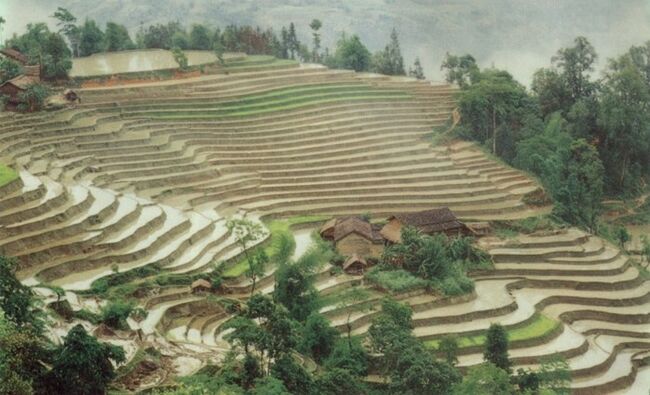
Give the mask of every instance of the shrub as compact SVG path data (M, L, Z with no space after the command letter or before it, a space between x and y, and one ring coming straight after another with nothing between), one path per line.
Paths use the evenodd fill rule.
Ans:
M402 269L385 271L380 267L375 267L366 274L366 279L375 285L385 290L395 293L399 293L411 291L418 289L422 289L427 287L429 283L425 280L414 276L410 273Z
M18 96L20 103L17 107L19 111L24 112L32 112L41 110L44 107L45 101L50 94L48 88L41 84L32 84L27 87L25 91L21 92Z
M125 329L129 327L126 320L132 312L134 307L132 303L123 301L115 301L110 303L102 309L101 317L101 321L108 326L115 329Z
M187 57L181 49L177 47L173 47L175 48L172 48L172 54L176 62L181 70L187 70L188 68L188 61Z

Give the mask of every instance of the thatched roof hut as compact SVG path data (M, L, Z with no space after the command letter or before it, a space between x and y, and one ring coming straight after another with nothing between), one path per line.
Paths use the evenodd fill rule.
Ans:
M384 242L383 238L379 232L380 228L359 217L344 217L331 220L324 224L320 231L321 236L326 240L332 241L341 254L349 256L355 254L362 256L379 256L383 248Z
M471 233L468 227L460 221L448 207L442 208L410 213L396 214L388 218L388 223L382 228L380 232L383 237L390 242L397 243L401 242L401 232L403 227L408 226L413 227L426 234L444 233L450 236L466 235Z
M212 287L211 283L204 279L196 279L191 285L191 289L192 293L212 292Z
M354 253L352 256L348 257L344 263L343 263L342 267L345 272L349 274L363 274L366 270L369 265L367 261L358 255Z

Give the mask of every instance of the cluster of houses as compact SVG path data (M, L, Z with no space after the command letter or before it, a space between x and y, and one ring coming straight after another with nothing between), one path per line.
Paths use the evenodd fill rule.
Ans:
M8 101L6 105L6 110L15 110L20 103L19 94L27 89L30 85L41 82L41 65L29 65L27 57L19 51L9 48L4 48L0 50L0 57L12 60L20 65L24 73L7 81L6 81L0 85L0 94L8 96Z
M489 225L485 223L462 223L450 209L442 208L410 213L396 214L389 217L385 225L373 224L363 218L354 216L331 219L320 228L320 237L333 243L340 254L346 257L342 267L345 272L351 274L362 274L370 266L369 259L378 259L387 245L401 242L401 235L403 227L414 227L422 233L432 235L438 233L443 233L450 237L463 236L481 236L489 233Z

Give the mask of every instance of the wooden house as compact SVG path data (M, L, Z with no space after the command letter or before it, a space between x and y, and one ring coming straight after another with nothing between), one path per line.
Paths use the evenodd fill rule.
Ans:
M342 218L338 218L328 221L320 230L320 234L323 239L331 241L340 254L347 256L351 256L355 254L364 257L379 257L383 251L384 241L379 232L380 228L359 217L346 217Z
M457 218L449 208L442 208L410 213L396 214L388 218L388 223L380 230L381 236L391 243L397 243L401 242L401 234L403 227L409 226L418 229L420 232L431 235L437 233L443 233L449 236L454 236L471 235L472 231L463 223L457 219Z
M27 89L31 85L38 82L31 77L24 75L19 76L7 81L0 85L0 94L8 96L8 100L6 106L6 110L15 110L20 102L19 95Z

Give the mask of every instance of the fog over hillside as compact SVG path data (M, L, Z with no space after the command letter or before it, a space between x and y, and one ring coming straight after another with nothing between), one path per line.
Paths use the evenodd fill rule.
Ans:
M221 26L231 23L277 27L295 22L302 39L310 42L309 22L314 18L321 19L324 46L333 47L340 32L357 33L372 51L378 50L387 42L390 31L394 26L398 29L406 62L410 65L416 56L420 56L428 78L441 79L439 67L445 52L473 54L484 67L492 65L510 70L520 81L527 83L535 69L549 64L550 58L558 48L568 45L578 35L585 35L597 49L601 66L605 59L623 52L630 46L650 40L650 3L646 0L490 0L357 0L353 1L331 0L98 0L0 0L0 14L8 20L3 35L3 39L15 32L22 32L26 23L48 19L58 5L68 8L81 20L86 17L95 19L103 25L109 19L124 24L134 33L140 25L177 20L187 25L198 22Z

